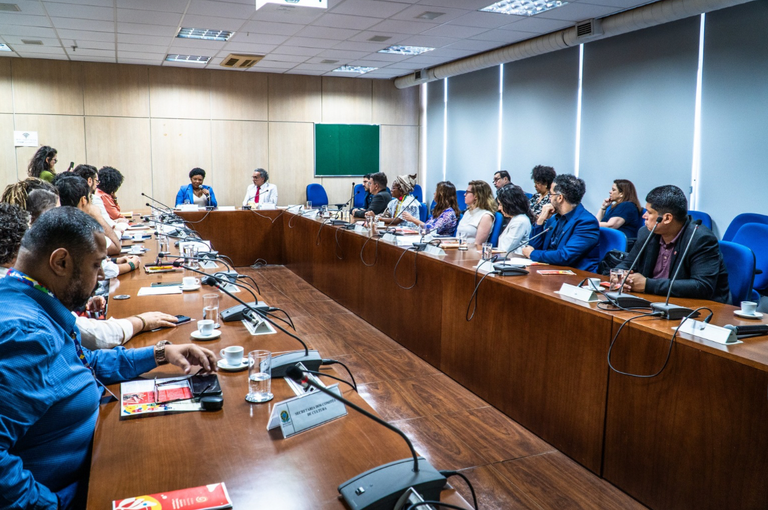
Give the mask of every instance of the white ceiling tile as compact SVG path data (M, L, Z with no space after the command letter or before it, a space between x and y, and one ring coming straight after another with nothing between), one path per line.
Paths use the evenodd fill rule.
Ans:
M35 58L46 58L40 55L44 54L59 55L65 55L64 49L59 46L58 47L48 46L17 45L16 44L13 48L19 55L24 56L27 54L32 54L39 55Z
M110 7L102 7L85 5L54 3L45 3L46 9L51 17L59 17L106 21L114 21L114 9Z
M293 69L298 70L325 71L325 72L330 71L340 66L337 64L319 64L303 63L298 65Z
M279 54L292 55L302 55L307 57L314 56L321 52L324 48L311 48L303 47L287 46L283 45L275 49L274 54L279 55Z
M165 12L183 13L187 6L189 0L164 0L160 1L156 0L117 0L117 7L144 10L149 10Z
M293 70L286 71L285 75L286 74L308 75L311 76L320 76L326 74L326 72L324 71L315 71L303 70L301 71L293 69Z
M78 43L87 41L96 42L110 42L114 43L116 34L108 32L95 32L71 30L58 30L57 33L62 40L76 40ZM1 29L0 33L2 33Z
M110 21L101 21L73 18L52 18L54 27L58 29L65 29L83 31L110 32L113 33L115 29L114 22Z
M386 47L392 44L391 40L384 43L361 42L353 41L345 41L338 44L332 48L337 49L347 50L372 52L377 51Z
M323 60L328 60L332 62L328 64L322 64L324 65L342 65L345 59L334 59L318 56L317 57L313 57L305 61L308 64L321 64Z
M295 34L305 26L301 24L277 23L258 21L249 21L241 27L239 32L233 37L237 37L247 32L251 32L251 34L266 34L290 36Z
M79 48L74 52L70 47L66 47L66 51L70 57L70 58L78 60L82 57L96 57L115 58L115 51L113 47L111 50L85 49Z
M441 48L422 55L437 58L443 58L453 60L460 58L466 57L473 54L474 52L465 50L461 50L453 48Z
M326 50L318 54L317 58L340 59L340 60L347 59L355 59L360 58L366 56L368 52L336 49L332 49Z
M413 57L404 62L404 63L417 65L423 67L431 66L440 64L452 60L447 58L439 58L420 56L416 56L418 57Z
M182 19L180 23L183 27L203 28L207 28L219 30L238 31L243 25L245 20L239 19L186 14Z
M522 19L524 17L518 16L474 11L455 19L452 23L458 25L489 28L487 29L496 28L508 24L518 19Z
M376 61L363 59L356 60L347 62L347 65L353 66L357 66L372 67L377 68L382 67L382 63Z
M536 37L536 35L528 32L515 32L511 30L506 30L497 29L488 31L473 38L474 39L486 41L496 41L500 46Z
M118 23L117 28L117 32L123 34L151 35L152 36L165 36L174 37L177 31L177 27L173 26L149 25L130 23Z
M274 69L290 69L294 67L298 64L296 62L292 62L272 61L262 60L253 67L268 67Z
M397 43L411 36L411 34L399 34L378 32L366 31L367 32L362 32L349 39L349 41L353 41L373 44L380 45L377 49L381 49ZM389 37L389 39L379 42L369 40L376 36L382 36Z
M83 41L77 40L77 51L86 50L108 50L114 53L115 49L115 44L114 40L110 42L94 41ZM75 41L68 39L62 39L62 42L66 48L71 49L71 46L74 45Z
M169 52L167 51L168 45L149 45L131 44L123 43L118 45L118 52L130 52L138 54L141 53L160 54L160 53L164 54Z
M118 43L122 44L124 43L133 44L156 45L160 45L167 47L172 41L175 35L165 36L154 36L118 33L117 36Z
M23 45L27 47L33 45L27 45L22 43L22 40L29 40L42 41L43 45L42 46L51 47L59 47L60 45L58 38L48 38L32 37L24 36L9 35L3 37L7 42L16 46L20 49ZM41 47L40 46L36 45L37 47Z
M232 18L240 20L245 20L250 18L255 12L255 2L248 4L241 4L222 1L192 0L186 14Z
M392 16L393 19L417 21L432 23L444 23L462 16L468 12L466 9L440 8L434 8L422 5L414 5ZM443 14L432 20L422 20L416 16L424 14L426 12L438 12Z
M178 13L128 9L117 9L117 18L119 22L142 23L157 25L171 25L178 26L181 20L181 14Z
M638 7L644 5L648 3L648 1L636 0L591 0L586 3L619 8L621 10ZM580 5L584 2L579 2Z
M140 52L122 51L118 48L118 60L126 59L135 60L142 60L155 61L160 62L166 57L166 53L159 53L157 54L145 52Z
M280 74L284 73L285 69L260 67L257 65L249 69L248 68L248 72L271 73L276 74Z
M383 18L388 18L409 7L411 5L405 3L369 0L347 0L332 10L333 14L341 14L356 15Z
M337 41L330 39L320 39L301 37L292 37L285 42L284 45L291 46L303 47L312 48L321 48L326 49L331 47L337 43Z
M426 31L421 35L430 36L442 36L458 38L472 37L488 30L487 28L462 26L451 24L444 24Z
M20 13L11 13L3 12L0 16L0 24L3 25L28 26L33 27L50 27L51 24L46 16L27 15Z
M76 4L81 5L96 6L112 8L113 6L113 0L58 0L52 1L48 0L44 0L43 4L47 6L52 3Z
M570 3L560 7L537 15L537 17L548 19L555 19L575 22L587 19L603 17L613 13L617 12L618 8L581 3Z
M283 23L306 24L311 23L325 13L323 9L307 8L292 8L285 6L273 4L268 4L256 11L251 20Z
M371 60L379 62L385 62L389 63L396 62L400 62L410 57L406 55L387 53L381 53L375 52L364 56L363 58L367 60Z
M388 19L383 21L370 29L379 32L389 34L393 33L402 34L419 34L425 31L438 26L436 23L428 23L409 21Z
M225 46L226 42L190 39L178 38L175 37L171 45L174 47L183 47L193 49L197 51L219 51Z
M229 44L235 43L242 44L255 44L278 45L283 43L288 40L289 37L281 35L262 34L255 32L244 32L242 31L237 33L230 39Z
M568 21L564 21L541 18L538 16L533 17L528 17L501 27L502 30L511 30L521 32L530 32L540 34L545 34L560 30L564 28L572 27L574 23Z
M451 48L463 50L467 50L476 53L485 51L499 47L501 45L497 42L493 41L467 40L463 40L452 44L446 47Z
M31 38L38 37L47 37L54 38L56 37L56 33L53 28L36 27L2 24L4 25L0 25L0 34L4 35L20 35Z
M70 55L71 60L76 61L90 62L109 63L115 63L118 61L114 55L110 56L86 56L77 54L79 55Z
M45 54L33 53L19 53L20 58L29 58L40 59L57 60L68 61L69 59L67 55L63 51L60 53Z
M236 53L259 54L265 55L273 51L277 48L277 45L249 44L237 43L235 44L229 43L224 47L223 51L230 53Z
M402 45L417 46L439 48L453 43L458 42L459 38L440 37L434 36L416 35L418 36L413 36L406 39L401 42Z
M351 29L344 29L328 27L312 26L308 26L297 33L296 35L303 37L320 38L326 39L345 40L359 33L359 30Z
M494 0L420 0L418 4L426 6L434 6L451 7L459 9L474 10L478 10L494 3Z
M381 18L376 18L361 16L354 16L329 13L324 15L314 22L313 25L340 28L364 30L380 22Z

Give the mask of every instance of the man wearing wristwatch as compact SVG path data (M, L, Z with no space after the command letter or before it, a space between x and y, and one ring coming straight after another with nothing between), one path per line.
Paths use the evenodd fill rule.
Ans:
M72 207L61 207L45 212L25 234L14 266L0 282L0 305L4 311L0 320L0 417L0 507L46 509L84 508L89 462L89 450L95 428L102 386L133 378L162 364L171 363L189 373L192 365L199 365L205 374L216 370L215 355L209 350L191 344L173 345L166 341L155 346L135 349L88 350L80 344L80 334L70 310L85 304L102 275L101 261L106 255L106 242L101 226L88 215Z

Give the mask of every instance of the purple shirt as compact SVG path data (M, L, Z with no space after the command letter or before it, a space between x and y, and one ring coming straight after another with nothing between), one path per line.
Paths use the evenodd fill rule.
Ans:
M653 273L653 279L669 279L671 266L671 258L674 252L677 241L684 229L681 229L678 233L669 243L665 243L661 235L659 241L660 247Z

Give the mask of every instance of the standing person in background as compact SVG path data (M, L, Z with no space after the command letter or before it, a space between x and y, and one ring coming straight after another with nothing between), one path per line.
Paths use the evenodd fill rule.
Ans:
M435 205L430 216L426 222L420 221L420 219L410 214L406 211L401 216L406 220L412 222L417 226L426 225L427 230L442 236L450 236L454 235L458 222L458 217L460 213L456 196L456 187L449 181L442 181L437 184L434 196Z
M268 172L262 168L258 168L253 171L252 179L253 183L248 186L243 202L243 206L256 206L260 204L270 204L277 205L278 199L278 191L276 186L267 182L269 178Z
M537 218L545 205L550 204L550 198L549 193L551 185L556 176L555 170L549 166L537 165L532 170L531 175L536 193L530 199L530 208L535 218Z
M496 212L498 208L489 184L481 180L469 181L465 194L465 203L468 207L458 224L457 231L457 236L466 235L468 243L481 247L488 239L492 230Z
M641 216L642 210L635 187L631 181L624 179L615 179L608 196L604 201L596 216L601 227L617 229L626 235L628 242L627 250L630 250L638 235L638 231L643 224Z
M98 175L98 182L96 194L101 201L110 219L114 221L122 220L120 207L117 201L116 194L123 182L124 177L117 169L107 166L100 168Z
M369 189L373 196L371 201L369 207L364 210L356 208L353 212L353 216L357 218L361 218L365 217L368 211L372 211L374 215L381 214L393 198L387 190L387 176L382 171L371 175L371 180L369 184Z
M48 182L52 182L56 174L54 168L57 162L57 150L49 146L43 146L38 149L33 157L30 161L28 168L28 175L31 177L36 177Z
M175 207L185 204L194 204L200 207L217 207L217 203L213 189L209 186L203 184L206 174L204 170L196 167L189 172L190 184L182 186L180 188L175 201Z

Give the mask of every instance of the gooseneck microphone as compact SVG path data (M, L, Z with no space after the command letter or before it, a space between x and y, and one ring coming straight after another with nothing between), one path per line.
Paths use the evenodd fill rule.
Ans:
M631 265L625 276L620 283L619 288L615 291L604 292L604 295L610 303L619 308L639 308L648 307L650 304L649 300L628 294L623 294L623 289L625 282L639 260L641 255L644 251L658 226L662 222L662 217L658 216L656 222Z
M680 320L684 317L698 317L698 311L692 316L693 310L685 307L669 304L671 294L674 283L678 275L698 229L702 222L699 218L693 222L695 226L684 251L678 262L678 264L672 279L670 280L668 292L664 303L651 303L651 307L654 312L661 312L661 317L665 319L674 320Z
M317 390L342 403L401 436L407 444L413 458L403 459L379 466L363 473L339 485L338 491L352 510L366 510L393 509L400 496L411 486L427 500L439 500L441 491L448 480L425 459L418 456L410 440L401 430L362 408L313 381L303 370L294 365L287 369L286 375L295 381L312 386Z
M548 232L553 227L549 226L541 232L530 238L527 241L518 243L515 247L509 249L502 258L503 262L493 264L494 270L497 271L500 276L508 276L528 274L528 271L522 266L507 264L505 262L510 253L522 247L529 245L532 241Z
M288 331L268 317L264 311L245 302L226 289L221 280L215 277L209 275L201 281L203 284L217 288L221 291L237 301L246 308L286 334L299 342L303 347L304 351L292 351L272 357L272 378L284 378L288 368L300 362L308 369L318 371L322 363L322 359L317 350L309 350L306 343L297 336Z
M159 204L165 208L166 210L165 212L173 211L173 208L172 208L161 202L146 194L142 192L141 191L141 195L158 204Z
M204 262L213 261L221 262L223 264L231 271L236 271L233 267L222 258L218 256L211 257L203 256L189 257L182 254L178 255L171 255L167 253L158 253L158 259L166 258L171 259L177 259L173 261L174 267L180 267L182 265L176 266L174 265L179 261L178 259L195 260ZM208 273L201 273L206 275Z
M724 328L732 330L738 338L748 338L752 337L768 335L768 324L757 325L737 326L729 325L724 325Z

